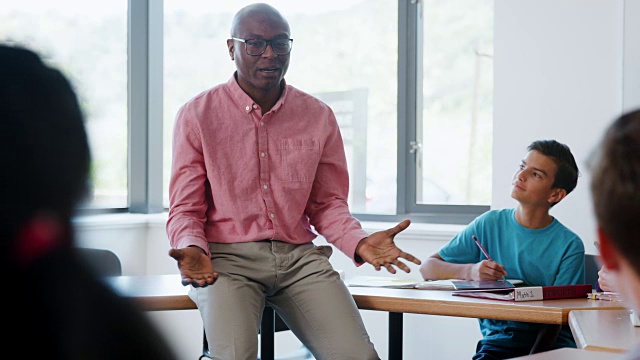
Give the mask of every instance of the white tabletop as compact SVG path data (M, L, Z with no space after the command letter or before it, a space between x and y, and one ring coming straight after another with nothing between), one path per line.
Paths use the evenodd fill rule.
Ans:
M625 352L632 348L636 343L640 343L640 327L634 327L632 323L629 310L586 311L574 310L569 313L569 324L578 348L620 353Z
M567 348L558 349L549 351L515 358L513 359L540 360L560 360L558 359L567 360L603 360L618 359L623 355L619 354L596 351L591 351L583 349Z

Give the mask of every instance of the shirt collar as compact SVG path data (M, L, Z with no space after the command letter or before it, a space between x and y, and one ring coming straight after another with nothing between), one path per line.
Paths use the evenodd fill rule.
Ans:
M260 109L255 101L248 95L242 89L239 85L236 79L236 72L235 72L231 77L227 83L229 89L232 97L241 108L243 112L249 113L254 110ZM284 102L287 96L288 91L288 87L284 78L282 81L283 91L280 97L276 103L271 110L272 111L277 112Z

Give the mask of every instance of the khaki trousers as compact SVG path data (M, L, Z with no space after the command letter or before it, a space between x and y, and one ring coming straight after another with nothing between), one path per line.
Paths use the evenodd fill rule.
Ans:
M333 269L328 259L333 249L327 246L316 247L313 243L297 245L276 241L265 240L256 242L224 244L209 243L214 269L220 276L214 285L203 288L191 288L189 295L197 305L201 315L213 359L228 360L256 360L258 355L258 331L263 309L267 303L273 307L297 337L313 354L317 360L380 359L367 333L354 300L337 272Z

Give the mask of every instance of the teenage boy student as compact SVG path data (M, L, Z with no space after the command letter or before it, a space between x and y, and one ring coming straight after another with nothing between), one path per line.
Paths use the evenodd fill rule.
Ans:
M411 271L402 260L421 264L413 255L405 253L395 245L394 236L410 226L407 219L391 229L368 234L351 214L348 205L349 178L342 139L335 116L326 104L286 83L284 77L288 69L293 42L288 22L276 9L266 4L252 4L241 9L232 20L231 36L227 41L228 54L237 67L228 81L203 92L187 102L178 112L173 133L173 159L170 186L170 208L167 229L172 248L169 254L176 260L184 283L195 286L190 293L201 314L212 357L218 359L257 359L259 318L266 303L270 304L317 359L379 359L378 354L370 340L353 298L329 261L331 247L313 245L318 232L358 265L368 263L379 269Z
M527 153L513 176L511 195L518 203L515 208L488 211L477 218L438 251L424 261L419 270L425 280L449 279L453 278L473 280L496 280L506 276L512 279L521 279L526 285L535 286L578 284L584 282L584 245L579 237L549 214L550 208L566 197L576 187L579 171L569 147L554 140L539 140L529 145ZM478 343L473 359L503 359L530 354L541 328L541 324L485 319L478 319L483 337ZM564 347L576 347L569 327L563 326L555 342L549 349ZM474 235L494 261L488 260L473 239Z
M640 310L640 236L640 172L640 108L618 118L608 128L590 165L592 173L591 186L593 205L597 222L597 231L599 244L600 260L609 273L615 278L616 289L632 309ZM624 359L640 359L640 344L624 355Z

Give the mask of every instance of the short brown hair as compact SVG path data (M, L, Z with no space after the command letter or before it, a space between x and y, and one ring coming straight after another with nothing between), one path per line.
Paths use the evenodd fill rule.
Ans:
M629 261L635 268L636 273L640 274L640 109L622 115L613 122L607 129L599 146L595 151L589 166L592 171L591 190L595 213L599 227L606 233L616 247Z

